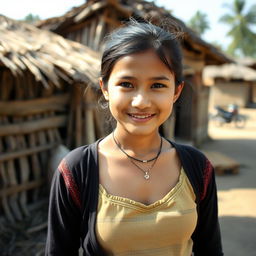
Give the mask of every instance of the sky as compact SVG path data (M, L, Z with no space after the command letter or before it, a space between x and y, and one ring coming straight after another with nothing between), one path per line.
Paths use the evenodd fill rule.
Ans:
M203 35L203 39L209 43L216 42L226 48L230 41L230 39L226 35L229 28L225 25L217 21L218 19L229 10L224 5L224 3L231 4L234 0L213 0L209 1L203 0L155 0L155 2L159 7L164 7L169 10L172 10L172 14L186 23L198 10L208 15L208 20L211 28ZM63 15L73 7L83 4L86 0L45 0L41 1L35 0L0 0L0 14L4 15L10 18L17 19L22 19L30 13L37 15L42 19L59 16ZM250 5L256 4L256 0L247 0L247 10Z

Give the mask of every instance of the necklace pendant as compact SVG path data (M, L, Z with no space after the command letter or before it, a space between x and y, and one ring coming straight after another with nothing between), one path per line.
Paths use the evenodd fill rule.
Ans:
M142 160L143 163L147 163L149 161L147 160Z
M151 177L150 176L148 172L145 172L144 178L147 180Z

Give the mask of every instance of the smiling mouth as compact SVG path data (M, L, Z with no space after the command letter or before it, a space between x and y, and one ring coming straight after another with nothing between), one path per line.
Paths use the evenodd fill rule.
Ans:
M137 119L141 119L141 120L150 118L154 116L154 114L127 114L130 116Z

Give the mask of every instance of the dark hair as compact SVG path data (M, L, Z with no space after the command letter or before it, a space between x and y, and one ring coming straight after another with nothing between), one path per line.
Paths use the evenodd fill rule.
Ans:
M148 22L139 22L132 19L131 21L124 26L112 32L108 37L105 45L105 49L103 53L101 64L101 76L104 84L108 85L107 84L108 81L113 68L118 59L124 56L144 51L150 49L154 49L157 54L162 62L167 66L174 75L175 79L175 86L179 85L183 80L182 73L182 54L180 44L175 31L169 32Z

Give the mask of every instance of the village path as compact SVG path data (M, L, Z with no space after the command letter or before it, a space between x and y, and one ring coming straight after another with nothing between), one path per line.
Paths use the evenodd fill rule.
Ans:
M219 217L222 235L223 247L225 256L256 256L256 109L241 109L241 113L246 115L248 119L246 127L242 129L238 129L229 124L223 127L217 127L210 123L209 128L209 134L212 140L204 144L201 148L203 150L210 150L220 152L238 161L241 165L240 170L238 174L228 174L221 176L216 176L218 192Z

